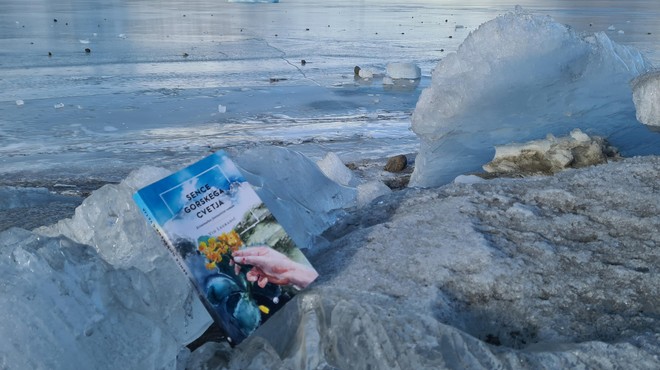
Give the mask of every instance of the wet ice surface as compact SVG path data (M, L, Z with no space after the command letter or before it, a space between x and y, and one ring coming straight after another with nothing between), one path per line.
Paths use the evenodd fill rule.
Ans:
M0 17L0 149L2 182L9 185L19 180L80 181L83 177L116 182L141 165L154 162L173 169L200 157L217 147L240 149L254 143L275 143L289 146L318 159L332 149L345 160L415 152L419 142L409 129L411 112L437 61L456 48L467 34L483 22L513 7L513 3L497 2L484 6L477 2L459 2L440 5L430 1L398 3L373 1L358 5L351 2L315 2L289 1L276 4L256 4L192 2L111 2L100 5L87 0L70 3L30 1L18 3L3 1ZM626 33L607 32L616 41L632 44L653 60L660 60L657 48L656 4L652 1L637 1L634 5L609 3L595 9L587 2L556 5L522 1L521 5L568 23L578 30L606 30L611 24ZM422 68L421 84L399 89L382 83L380 79L354 81L352 72L355 65L382 71L392 62L414 62ZM219 105L226 107L226 113L219 113Z

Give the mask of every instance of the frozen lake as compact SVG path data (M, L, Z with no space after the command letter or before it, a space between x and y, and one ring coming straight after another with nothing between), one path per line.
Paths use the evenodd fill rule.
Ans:
M615 41L638 48L656 65L660 65L660 5L657 0L621 1L375 1L331 1L286 0L275 4L253 4L199 1L107 1L13 1L1 0L0 23L0 184L46 185L119 180L144 163L176 168L220 147L235 151L259 143L282 144L316 158L331 150L347 161L418 151L418 139L410 129L410 117L422 89L429 84L431 71L440 59L457 48L464 38L482 23L512 9L516 3L537 14L546 14L581 31L604 31ZM388 62L416 62L422 69L422 80L402 86L384 85L378 76L368 81L354 80L353 66L384 72Z
M481 1L299 0L254 4L220 1L86 0L0 0L0 243L3 299L0 303L0 363L9 368L196 368L217 363L218 355L238 368L307 363L319 368L450 367L621 367L658 368L658 208L659 156L639 157L543 177L483 180L466 175L456 184L435 188L472 168L479 168L494 145L564 133L578 124L585 132L598 127L629 156L660 153L660 130L638 123L627 81L649 67L636 51L609 42L634 47L660 67L660 0L606 1ZM219 148L227 149L272 202L269 207L291 234L300 235L322 277L294 311L269 322L272 351L257 342L231 352L183 349L207 328L211 320L131 197L138 188ZM313 162L332 150L345 162L417 152L415 169L446 170L440 182L428 175L421 188L392 192L383 182L348 178L344 185L323 175ZM421 68L421 79L391 84L382 76L390 62L413 62ZM515 4L593 35L585 38L545 18L514 9ZM337 178L370 172L348 171L339 161L325 165ZM377 72L373 79L354 78L354 66Z

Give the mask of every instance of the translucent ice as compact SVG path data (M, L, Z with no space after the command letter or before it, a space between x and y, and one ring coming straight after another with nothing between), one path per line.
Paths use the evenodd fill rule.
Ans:
M647 125L656 126L660 126L660 71L653 71L640 76L633 82L633 99L636 110L636 116L639 121Z
M369 203L375 199L381 196L389 194L392 192L390 188L381 181L370 181L358 185L357 188L358 193L357 196L357 206L360 207L368 206Z
M357 177L341 160L334 152L328 152L325 157L317 162L317 164L323 173L330 179L341 185L356 189L357 193L357 207L363 207L379 196L391 193L391 189L380 180L369 181L365 182ZM348 203L345 208L353 207L353 203Z
M419 79L421 76L421 70L416 64L412 63L389 63L387 66L386 72L388 76L394 79Z
M150 304L159 306L160 314L171 334L180 343L186 344L199 336L210 323L211 319L197 298L188 280L175 264L167 249L162 243L157 234L146 221L132 199L132 194L138 189L169 174L165 169L146 166L133 172L122 183L115 185L107 185L93 192L76 210L73 218L61 220L54 225L37 229L40 234L56 237L61 235L82 244L92 246L104 260L116 268L136 268L147 275L148 282L153 288Z
M326 177L318 166L311 160L300 153L279 147L259 147L244 152L235 159L242 172L264 202L300 248L317 247L326 244L320 235L340 217L345 214L345 209L356 206L357 192L355 188L343 186Z
M434 186L448 183L459 174L476 170L492 157L494 145L539 139L550 133L560 136L575 128L606 138L626 155L635 155L638 142L629 136L643 137L634 116L629 81L651 68L639 52L613 42L603 33L581 35L547 17L531 15L518 8L514 11L483 24L467 37L456 53L451 54L439 62L433 73L431 86L423 91L413 115L412 128L421 140L421 146L410 184L414 186Z
M6 369L103 369L132 368L151 369L174 368L180 343L172 334L164 317L170 312L155 299L158 293L147 277L137 269L116 269L104 261L93 248L76 243L65 237L49 238L20 229L11 229L0 233L0 272L2 276L0 310L0 362Z
M346 167L338 156L338 155L333 152L328 152L321 160L317 161L317 164L326 177L344 186L354 186L359 182L350 169Z

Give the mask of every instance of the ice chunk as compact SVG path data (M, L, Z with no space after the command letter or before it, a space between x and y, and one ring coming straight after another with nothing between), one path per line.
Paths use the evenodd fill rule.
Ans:
M257 193L300 248L319 247L325 245L325 240L319 235L346 213L344 209L356 206L357 190L353 188L342 186L325 176L318 166L311 160L300 153L279 147L258 147L244 152L234 158L245 177L253 186Z
M412 79L412 80L421 78L421 70L416 64L412 63L389 63L387 66L387 75L393 79Z
M227 2L232 3L279 3L279 0L227 0Z
M17 106L21 106L24 105L24 101L19 99L20 100L16 100L15 102Z
M364 183L357 186L358 195L357 196L357 203L358 207L363 207L367 205L372 201L377 198L381 196L390 194L393 191L386 185L380 181L371 181Z
M56 109L60 109L64 107L65 105L62 103L58 103L54 105L55 110Z
M321 160L317 161L317 164L326 177L341 185L348 186L353 186L357 185L358 181L350 169L348 169L337 155L333 152L328 152Z
M607 30L612 31L616 30L616 27L614 25L610 25L607 29Z
M211 344L191 354L191 368L262 369L310 368L315 369L466 369L546 369L579 367L590 368L657 368L660 345L659 336L657 259L660 235L657 231L660 202L657 181L660 171L659 156L635 158L541 178L487 181L469 186L458 184L436 189L410 189L358 213L331 247L310 259L321 275L314 287L298 295L256 332L229 353L228 346Z
M640 76L633 81L633 99L636 110L636 116L639 121L647 125L656 126L660 126L660 71L653 71Z
M0 327L0 361L6 369L102 369L133 368L150 369L173 368L176 364L176 355L181 344L172 334L164 318L170 312L156 299L159 288L169 292L169 287L154 287L143 273L135 269L116 269L107 263L90 247L76 243L65 237L49 238L20 229L11 229L0 233L0 272L3 276Z
M374 74L376 74L376 72L370 69L362 68L361 68L358 73L359 77L365 79L369 79L374 77Z
M483 24L466 38L458 50L440 61L434 71L431 86L422 92L412 118L412 129L420 138L421 144L410 186L435 186L449 183L459 174L476 171L492 157L495 145L539 139L550 133L561 136L576 128L605 137L625 155L636 155L639 151L639 140L649 140L646 130L635 121L629 80L652 68L638 51L612 42L605 34L579 35L570 28L556 22L549 17L532 15L520 9L511 12Z
M178 268L158 235L146 221L132 199L132 194L138 189L169 174L170 171L160 168L146 166L132 173L119 184L107 185L93 192L76 210L73 218L62 220L54 225L37 229L40 234L54 237L63 235L79 243L92 246L104 260L117 268L136 268L145 273L154 290L151 304L159 307L161 317L165 320L169 331L179 343L187 343L198 337L211 322L211 318L201 304L184 274Z
M343 163L339 157L334 152L328 152L325 157L317 162L317 164L323 173L330 179L341 185L357 189L357 207L363 207L376 198L383 195L391 193L391 189L381 181L377 180L371 181L364 183L348 168ZM353 204L349 202L348 206L351 207Z
M227 109L227 107L221 104L219 104L218 107L218 112L221 113L226 113Z

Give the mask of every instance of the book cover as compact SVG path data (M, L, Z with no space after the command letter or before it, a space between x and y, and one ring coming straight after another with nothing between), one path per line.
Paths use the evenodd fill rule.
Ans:
M318 276L316 272L224 151L219 151L136 192L134 199L148 221L158 233L181 269L192 282L202 301L215 321L224 329L228 340L233 344L238 344L253 332L300 290L304 288Z

